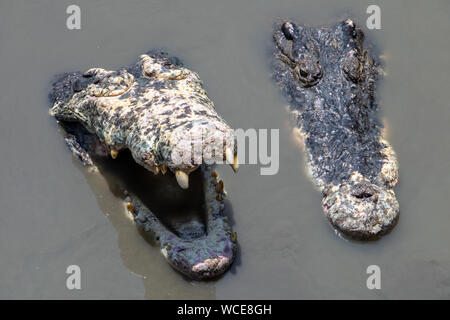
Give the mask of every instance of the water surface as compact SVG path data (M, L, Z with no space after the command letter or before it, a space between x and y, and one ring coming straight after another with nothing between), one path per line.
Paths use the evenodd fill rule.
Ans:
M379 241L366 243L344 241L334 233L321 210L321 195L314 190L304 171L303 155L292 140L285 100L270 78L270 53L272 26L276 18L287 17L312 25L332 23L350 16L359 24L365 24L368 1L280 0L276 1L246 0L182 0L76 1L82 12L82 30L67 30L65 10L71 1L19 1L0 2L0 171L0 298L163 298L283 298L288 299L311 298L450 298L450 216L448 204L450 189L450 110L449 105L450 39L450 4L446 1L377 1L381 8L382 30L366 30L366 39L384 59L385 78L379 82L378 99L388 126L388 138L397 152L400 164L400 182L396 189L401 211L400 221L394 231ZM47 115L49 84L54 74L99 66L112 69L134 62L139 54L160 46L183 60L188 67L199 73L219 113L235 128L280 128L280 170L276 176L260 176L258 166L242 166L236 176L229 167L220 168L232 204L233 218L240 245L240 254L231 271L218 281L202 283L189 281L168 266L157 249L146 242L123 211L122 204L106 178L85 171L69 153L53 119ZM66 290L66 267L73 264L79 265L82 273L82 290ZM366 268L373 263L381 267L381 290L368 290Z

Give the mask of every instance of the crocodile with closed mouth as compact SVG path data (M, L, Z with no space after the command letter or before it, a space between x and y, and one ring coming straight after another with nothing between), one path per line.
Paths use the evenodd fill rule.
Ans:
M363 44L364 34L350 18L330 26L316 27L305 26L288 21L282 21L276 24L274 35L274 78L290 101L290 110L294 115L296 128L305 149L307 168L314 184L323 194L322 205L325 215L338 232L356 239L376 239L393 228L399 215L399 207L393 188L398 180L398 167L395 153L387 141L383 138L382 125L377 116L378 110L374 95L376 78L380 70L379 64L372 59Z
M55 117L63 130L66 142L73 154L85 165L96 169L96 158L110 155L113 160L121 154L130 154L136 163L155 174L162 183L157 201L165 197L166 204L160 205L168 211L189 206L184 201L193 193L202 194L203 224L197 221L168 225L163 222L164 218L152 211L136 193L128 192L125 200L127 209L133 216L136 223L145 231L150 232L159 243L161 252L171 265L186 276L197 280L214 278L224 273L232 265L237 249L236 233L232 232L229 220L225 212L225 192L223 183L214 167L221 160L227 162L236 173L238 166L234 132L216 112L213 103L208 97L197 74L184 67L179 60L160 51L152 51L139 57L137 63L117 71L110 71L100 68L92 68L83 73L78 72L62 74L54 83L50 96L53 105L49 113ZM174 187L173 181L177 182L180 187ZM190 186L190 177L195 180Z

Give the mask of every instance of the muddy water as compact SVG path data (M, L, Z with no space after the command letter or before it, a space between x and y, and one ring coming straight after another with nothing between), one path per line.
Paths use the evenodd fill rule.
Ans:
M320 205L321 195L313 189L304 172L303 155L291 138L284 99L270 79L269 56L272 23L276 17L291 17L308 24L325 24L350 16L358 23L365 24L367 1L241 1L178 0L76 1L81 8L82 29L70 31L65 27L67 1L17 1L0 4L0 270L0 298L289 298L450 298L450 214L448 204L450 188L450 159L449 56L450 4L445 1L377 1L381 8L382 30L366 30L367 39L378 53L383 54L386 76L380 83L377 95L388 125L389 140L397 151L400 163L400 182L396 190L401 209L401 219L393 232L377 242L361 243L342 240L333 231L323 216ZM47 115L49 82L54 74L100 66L112 69L131 63L141 53L154 47L164 47L200 74L219 112L236 128L280 128L280 170L276 176L260 176L258 166L241 166L239 174L234 175L229 168L220 168L231 201L234 221L240 244L240 254L231 271L220 280L206 283L190 282L168 267L156 248L147 243L124 213L122 204L105 177L86 172L67 151L54 121ZM75 264L81 267L81 290L66 290L66 267ZM368 290L366 268L374 264L381 268L381 290Z

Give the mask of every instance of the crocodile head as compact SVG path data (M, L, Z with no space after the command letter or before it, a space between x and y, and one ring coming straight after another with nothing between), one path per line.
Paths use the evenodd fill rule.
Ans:
M381 124L377 116L377 106L374 100L374 87L379 67L363 47L364 34L352 20L348 19L334 25L316 28L298 25L289 21L278 24L274 33L276 62L275 63L275 79L290 99L290 109L296 116L296 124L300 130L305 143L308 167L314 183L324 195L323 208L327 217L338 230L355 238L374 238L388 231L394 224L398 215L398 204L392 189L397 181L397 164L395 154L381 134Z
M197 74L183 67L179 63L160 54L145 54L140 56L137 63L128 68L117 71L111 71L100 68L92 68L83 73L68 74L54 85L52 99L54 103L49 113L62 121L80 122L89 132L96 134L109 149L113 158L117 157L120 150L129 149L137 163L156 174L169 170L173 172L182 188L188 188L188 175L203 163L210 164L226 161L236 172L238 164L233 131L215 111L213 103L208 97Z
M170 264L187 276L196 279L203 279L217 277L230 267L234 259L237 247L236 236L232 231L224 210L224 184L212 167L214 163L226 162L236 171L238 167L233 131L215 111L213 103L208 97L197 74L182 66L178 60L159 52L153 52L139 56L137 63L118 71L110 71L100 68L90 69L83 73L79 72L65 74L54 83L51 98L53 105L49 113L57 118L68 135L66 141L74 154L86 165L92 165L99 151L115 160L115 172L125 180L145 179L133 190L127 187L129 192L127 208L134 216L136 223L155 236L160 243L161 251ZM130 156L142 171L127 171L132 165L122 161ZM188 221L192 212L201 220ZM181 222L175 215L184 216ZM147 176L151 173L155 174L153 178Z

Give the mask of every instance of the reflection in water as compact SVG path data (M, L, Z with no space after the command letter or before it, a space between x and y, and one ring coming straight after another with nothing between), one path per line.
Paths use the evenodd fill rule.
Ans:
M135 194L167 225L173 229L184 222L192 219L203 220L202 200L203 196L199 170L191 174L190 189L182 190L171 173L156 176L135 163L128 152L122 152L116 160L108 159L95 159L100 172L84 168L74 158L74 163L84 174L88 183L96 197L100 208L112 223L117 232L121 257L125 265L135 274L141 278L146 290L145 299L179 299L184 297L207 299L215 298L215 281L201 282L191 281L171 268L160 253L159 248L148 234L139 230L125 208L123 201L127 190Z

